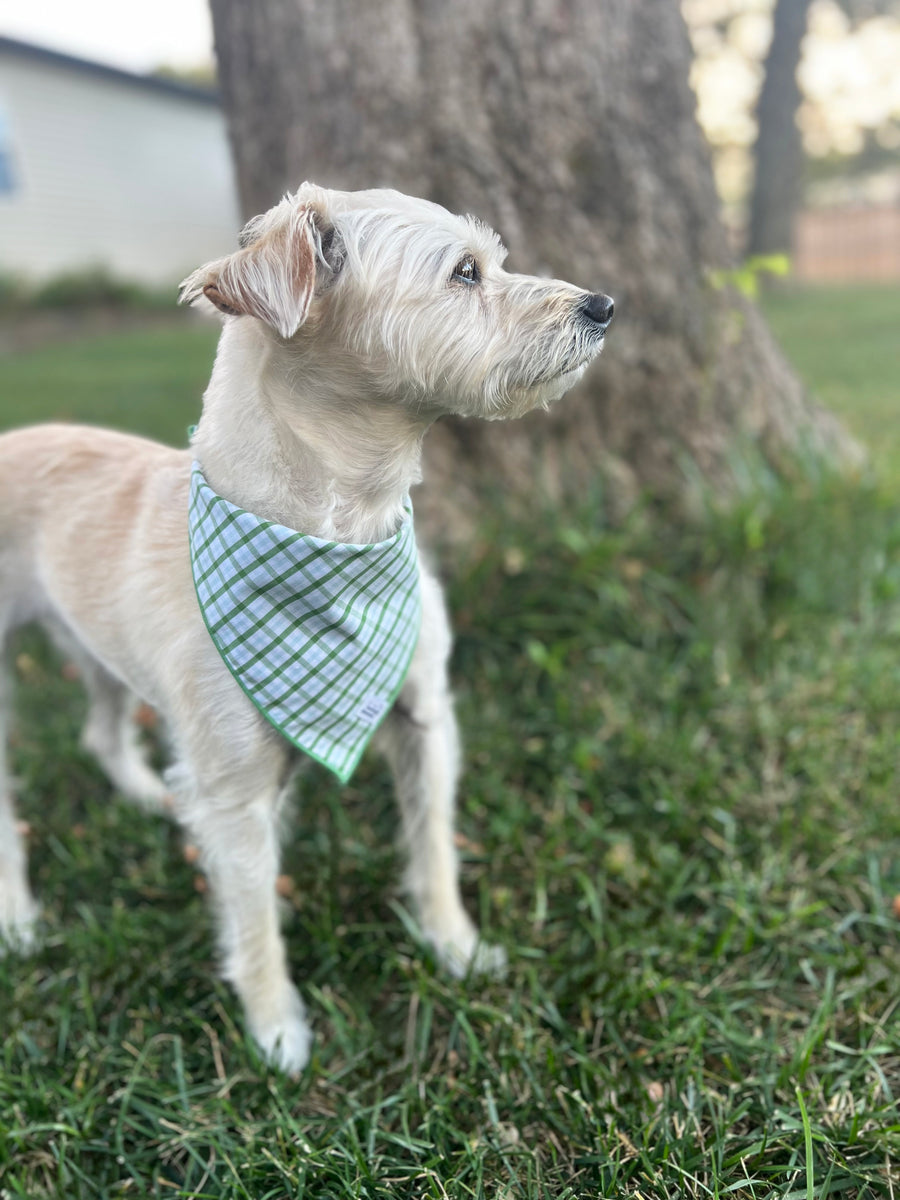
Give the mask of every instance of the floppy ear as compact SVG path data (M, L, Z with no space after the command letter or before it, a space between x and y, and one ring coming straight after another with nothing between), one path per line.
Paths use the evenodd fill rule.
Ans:
M313 210L307 206L291 207L287 216L234 254L201 267L182 282L179 303L191 303L202 294L224 313L254 316L270 325L286 338L293 336L306 319L314 290L317 255L317 235ZM264 217L255 219L245 230L245 237L252 236L266 222Z

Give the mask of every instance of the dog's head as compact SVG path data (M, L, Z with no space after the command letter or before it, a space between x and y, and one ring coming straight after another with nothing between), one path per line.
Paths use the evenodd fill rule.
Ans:
M336 192L305 183L298 192L245 226L237 253L202 267L183 282L181 300L188 303L203 295L226 315L258 319L284 351L321 375L331 367L362 394L389 396L427 411L494 417L510 417L555 400L573 385L600 350L614 309L610 298L560 281L512 274L502 269L506 253L495 233L474 218L455 216L438 205L390 191Z

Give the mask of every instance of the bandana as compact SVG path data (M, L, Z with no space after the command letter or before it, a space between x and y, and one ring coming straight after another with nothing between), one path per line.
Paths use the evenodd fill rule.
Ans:
M396 534L384 542L366 545L325 541L261 519L215 494L194 462L190 491L189 532L193 576L201 612L212 639L231 674L261 713L298 748L333 771L343 783L349 779L366 746L401 689L418 637L421 615L418 562L411 507L407 498L404 521Z

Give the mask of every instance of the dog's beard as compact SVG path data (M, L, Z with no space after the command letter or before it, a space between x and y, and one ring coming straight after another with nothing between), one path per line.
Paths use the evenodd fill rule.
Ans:
M503 379L495 377L485 387L485 404L478 415L489 420L514 419L538 408L548 410L566 394L580 379L590 364L603 348L603 336L576 331L564 337L557 337L545 347L537 351L525 371L511 372Z
M492 410L481 413L486 420L502 420L515 419L537 409L548 411L580 380L588 365L587 361L559 373L555 378L526 386L510 388Z

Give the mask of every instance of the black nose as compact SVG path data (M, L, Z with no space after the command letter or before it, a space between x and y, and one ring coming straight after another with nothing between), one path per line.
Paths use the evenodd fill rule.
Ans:
M583 305L581 310L586 318L600 327L604 330L609 326L614 314L614 303L612 298L602 293L596 293L588 296Z

